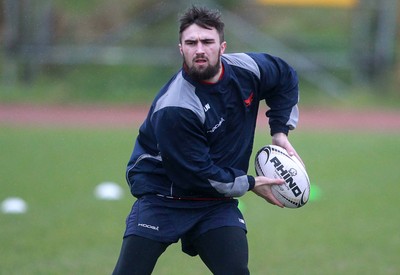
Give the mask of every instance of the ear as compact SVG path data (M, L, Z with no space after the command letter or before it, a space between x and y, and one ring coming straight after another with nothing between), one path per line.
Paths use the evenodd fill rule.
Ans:
M220 48L220 54L223 54L225 52L227 45L226 41L225 41L221 43Z
M178 44L179 50L181 55L183 56L182 44L180 43Z

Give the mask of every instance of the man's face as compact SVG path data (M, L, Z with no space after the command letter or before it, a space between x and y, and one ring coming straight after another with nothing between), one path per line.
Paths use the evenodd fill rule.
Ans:
M180 51L183 57L184 62L187 67L189 75L194 79L215 82L218 80L221 65L220 64L220 56L224 53L226 46L226 42L220 42L219 34L214 27L211 30L203 28L195 24L193 24L183 31L181 37L181 44L179 44Z

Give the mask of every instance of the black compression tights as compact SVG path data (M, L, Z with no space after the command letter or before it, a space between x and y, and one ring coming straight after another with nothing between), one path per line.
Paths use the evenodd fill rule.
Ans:
M248 245L245 231L243 229L236 227L224 227L212 230L202 235L195 240L194 244L202 260L212 272L213 274L224 275L228 274L233 275L240 275L249 274L248 266Z
M236 274L250 274L247 266L248 262L248 247L246 235L243 229L235 227L223 227L212 230L200 236L194 243L195 246L202 260L207 266L213 274L217 275ZM169 244L163 243L132 235L125 238L123 242L120 256L114 271L112 275L144 275L151 274L159 256L165 251Z

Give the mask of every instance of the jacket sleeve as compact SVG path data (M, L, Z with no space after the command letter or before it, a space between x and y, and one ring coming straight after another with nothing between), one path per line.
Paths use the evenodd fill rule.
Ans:
M153 114L152 121L158 143L158 148L161 154L163 164L168 176L176 186L182 189L191 190L196 190L196 193L205 194L212 197L238 197L243 195L249 190L253 188L255 183L254 177L248 175L243 171L229 167L220 167L216 165L210 157L209 148L202 124L198 117L194 113L188 109L177 107L167 107Z
M299 114L297 105L299 100L298 79L296 71L280 58L265 54L249 54L256 62L259 66L260 70L260 80L261 84L260 89L260 98L265 100L270 109L266 113L269 120L271 135L281 132L286 134L297 126Z

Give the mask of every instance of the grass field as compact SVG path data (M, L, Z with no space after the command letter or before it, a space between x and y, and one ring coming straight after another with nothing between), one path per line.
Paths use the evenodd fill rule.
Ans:
M15 128L11 127L0 127L0 201L10 196L19 196L27 201L29 208L27 214L17 215L0 214L0 274L110 274L118 255L124 227L124 221L133 200L128 193L124 178L124 171L137 130L92 130ZM292 142L306 163L312 185L320 190L320 194L303 208L294 210L273 207L251 193L242 198L244 213L249 231L250 267L253 274L400 274L400 223L397 206L400 178L397 168L400 158L400 135L379 133L369 134L297 132L291 135ZM210 274L198 258L192 258L181 253L178 244L170 247L158 262L154 274ZM127 191L123 199L119 201L98 201L93 195L94 186L103 181L116 181ZM260 132L256 139L256 148L268 142ZM250 172L254 174L252 165Z

